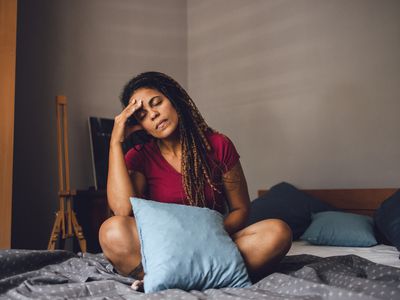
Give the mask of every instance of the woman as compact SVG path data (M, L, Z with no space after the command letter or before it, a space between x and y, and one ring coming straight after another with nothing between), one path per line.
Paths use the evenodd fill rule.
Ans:
M253 282L263 277L289 250L291 243L291 231L287 224L277 219L264 220L249 226L245 227L250 202L245 177L235 147L228 138L210 128L206 123L192 100L181 86L169 76L158 72L146 72L134 77L124 88L121 99L125 108L115 119L110 143L109 166L107 193L109 205L115 215L104 222L99 230L99 239L104 254L113 264L119 273L141 279L144 275L141 265L140 243L129 197L134 196L159 201L206 207L223 212L226 205L230 208L224 219L224 227L236 244L243 257L250 276ZM121 144L128 135L137 130L143 130L153 138L139 149L133 148L124 156ZM136 124L128 125L132 117L136 118Z

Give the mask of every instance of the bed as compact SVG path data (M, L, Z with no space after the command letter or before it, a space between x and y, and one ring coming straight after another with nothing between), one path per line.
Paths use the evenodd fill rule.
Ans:
M295 241L288 254L277 267L275 272L247 288L233 288L211 289L203 291L171 289L151 294L144 294L131 289L132 279L117 274L112 266L102 254L81 253L77 254L62 250L51 251L41 250L0 250L0 299L164 299L168 298L173 299L400 299L400 266L399 253L394 246L380 244L369 248L315 246L303 241ZM303 190L308 193L342 210L365 215L372 215L381 202L394 193L397 189L348 189L344 190ZM260 195L264 195L265 191L259 191Z

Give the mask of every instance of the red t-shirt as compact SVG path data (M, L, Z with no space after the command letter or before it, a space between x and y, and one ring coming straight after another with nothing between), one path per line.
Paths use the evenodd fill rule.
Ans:
M145 144L141 150L131 149L125 154L125 160L128 170L133 170L141 173L145 176L147 187L144 198L167 203L187 204L183 201L187 198L185 194L182 182L182 175L173 168L165 159L162 155L156 142L154 140ZM214 183L216 183L218 190L222 193L214 192L207 182L205 184L205 196L208 207L224 214L225 204L226 200L222 183L222 174L230 170L239 160L239 155L230 139L223 134L208 132L206 136L210 144L212 149L207 155Z

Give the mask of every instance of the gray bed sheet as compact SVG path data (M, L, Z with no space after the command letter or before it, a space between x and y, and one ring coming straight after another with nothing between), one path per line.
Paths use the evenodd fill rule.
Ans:
M278 266L275 272L247 288L233 288L211 289L203 291L185 291L177 289L172 289L150 294L146 294L134 291L130 286L134 279L119 275L105 257L101 254L80 253L76 254L62 250L51 251L31 250L14 250L0 250L0 299L400 299L400 269L383 265L377 264L355 255L335 256L324 258L308 255L286 256Z

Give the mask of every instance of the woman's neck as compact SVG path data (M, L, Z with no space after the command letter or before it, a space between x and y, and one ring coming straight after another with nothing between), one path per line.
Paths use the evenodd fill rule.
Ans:
M175 135L164 139L159 139L157 140L157 144L162 154L168 155L172 155L178 157L180 157L181 153L181 149L182 149L179 135Z

